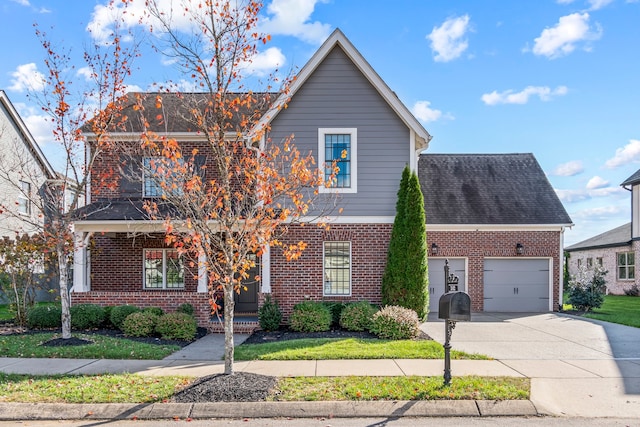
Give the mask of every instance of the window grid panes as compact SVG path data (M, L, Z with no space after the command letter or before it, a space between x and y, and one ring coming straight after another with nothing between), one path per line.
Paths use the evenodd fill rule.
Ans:
M617 254L617 262L618 280L631 280L635 279L635 261L634 252L625 252Z
M325 176L330 177L334 160L339 171L335 175L334 181L332 183L331 187L342 188L347 188L351 187L351 134L325 134Z
M150 289L179 289L184 288L184 266L183 261L175 249L154 249L144 251L144 266L145 288Z
M351 246L350 242L324 242L324 295L328 296L343 295L351 295Z
M177 173L171 171L171 165L168 165L164 159L159 157L145 157L143 160L143 191L144 197L162 197L165 193L160 182L164 183L166 188L170 188L174 183L178 187L170 191L174 195L182 195L183 193L181 182L183 182ZM183 161L181 158L178 164L183 165Z

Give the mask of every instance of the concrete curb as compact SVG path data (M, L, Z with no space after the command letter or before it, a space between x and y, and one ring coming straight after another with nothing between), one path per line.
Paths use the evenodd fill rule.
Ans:
M143 419L147 420L160 419L186 419L237 418L264 418L289 417L293 418L332 417L342 418L353 417L438 417L449 416L472 417L495 416L533 416L540 415L530 400L487 401L482 400L438 400L434 401L374 401L344 402L340 401L318 402L237 402L126 404L61 404L39 403L0 403L0 421L31 420L102 420Z

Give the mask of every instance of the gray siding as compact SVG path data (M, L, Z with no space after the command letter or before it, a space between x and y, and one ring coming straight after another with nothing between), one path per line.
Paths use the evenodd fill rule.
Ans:
M296 145L303 154L312 151L317 160L318 128L357 128L357 180L358 192L354 194L340 194L339 206L345 208L341 216L395 216L396 195L403 167L410 161L410 130L339 47L335 47L293 97L287 109L280 112L272 124L271 138L276 141L294 133Z

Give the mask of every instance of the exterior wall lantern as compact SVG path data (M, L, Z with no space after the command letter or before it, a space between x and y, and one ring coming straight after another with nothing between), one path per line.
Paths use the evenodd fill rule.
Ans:
M432 243L431 248L431 255L436 256L437 256L439 251L439 247L436 243Z
M516 246L516 254L519 255L523 255L524 251L524 247L521 243L517 243Z

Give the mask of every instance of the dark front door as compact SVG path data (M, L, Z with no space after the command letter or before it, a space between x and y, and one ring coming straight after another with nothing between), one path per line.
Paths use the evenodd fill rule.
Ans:
M252 255L255 259L256 266L249 271L249 276L243 282L243 288L241 288L239 294L236 293L234 298L235 302L235 313L255 313L258 309L258 294L259 280L256 280L260 273L260 259L256 255Z

